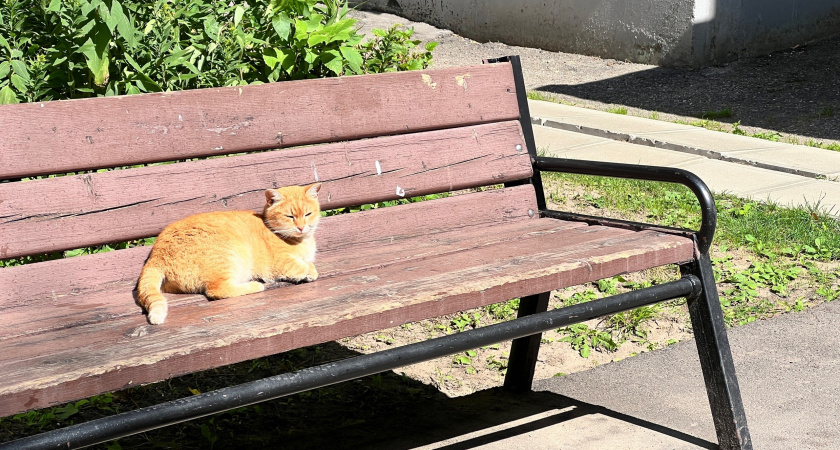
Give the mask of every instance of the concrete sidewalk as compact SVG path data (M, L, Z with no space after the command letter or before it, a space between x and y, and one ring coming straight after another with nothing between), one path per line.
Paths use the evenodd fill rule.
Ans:
M374 445L360 448L393 449L481 449L496 450L601 449L717 449L717 441L694 341L690 340L659 350L569 375L535 382L535 392L519 395L487 391L448 400L445 408L424 411L407 429L395 430L396 437L382 439ZM760 450L840 449L840 428L836 425L840 406L840 359L836 326L840 318L840 302L823 304L800 313L793 313L731 329L728 333L754 448Z
M773 202L786 206L811 206L840 217L840 152L725 133L692 126L580 108L549 102L531 100L529 104L538 149L557 157L676 167L691 171L705 181L714 192L734 194L741 197Z

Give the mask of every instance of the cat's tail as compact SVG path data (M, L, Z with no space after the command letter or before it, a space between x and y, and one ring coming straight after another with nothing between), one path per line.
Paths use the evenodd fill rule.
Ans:
M137 286L139 303L146 311L148 315L148 319L151 324L162 324L166 317L168 310L167 300L162 294L161 287L165 277L163 270L147 263L142 270Z

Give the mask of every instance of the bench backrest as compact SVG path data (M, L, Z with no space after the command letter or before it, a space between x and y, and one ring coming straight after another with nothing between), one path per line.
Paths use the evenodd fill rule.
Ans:
M97 172L0 184L0 258L4 259L154 236L168 223L194 213L224 209L261 209L265 188L322 181L322 208L329 209L499 183L530 177L531 167L518 121L519 113L510 64L491 64L466 68L315 80L155 94L10 105L0 107L0 127L5 130L0 143L0 180L101 169ZM191 159L290 147L306 147L221 158ZM151 163L163 164L121 170L105 169Z
M0 260L156 236L168 223L198 212L228 209L262 210L265 188L324 181L320 196L323 210L522 180L532 176L532 167L522 132L511 63L497 63L464 68L302 81L167 93L0 106L0 124L6 132L0 143ZM17 306L51 305L56 310L28 331L66 326L67 321L95 322L108 315L140 311L134 304L90 309L88 317L78 317L79 312L55 308L61 298L105 286L134 284L150 248L144 247L15 267L0 270L0 324L9 322ZM319 250L377 237L404 236L473 223L525 220L536 215L535 191L524 186L489 196L479 205L444 198L410 218L378 219L376 228L364 213L327 217L318 231ZM0 325L0 339L18 332ZM76 175L50 177L73 171L87 171ZM40 179L19 180L40 175Z

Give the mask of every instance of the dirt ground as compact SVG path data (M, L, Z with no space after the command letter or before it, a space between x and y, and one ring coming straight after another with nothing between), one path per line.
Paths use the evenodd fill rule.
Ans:
M746 58L718 67L711 67L700 70L679 70L588 56L513 46L492 42L480 43L425 24L412 22L390 14L356 11L352 15L358 19L363 31L399 23L414 27L416 38L440 43L433 53L433 67L447 67L480 63L481 59L509 55L521 55L527 89L555 94L558 99L574 104L603 110L618 105L626 106L630 114L648 117L655 111L662 120L695 120L708 112L719 112L729 108L732 115L715 120L731 123L740 122L741 128L750 133L775 132L795 137L804 142L809 138L824 142L840 141L840 35L821 41L808 43L760 57Z

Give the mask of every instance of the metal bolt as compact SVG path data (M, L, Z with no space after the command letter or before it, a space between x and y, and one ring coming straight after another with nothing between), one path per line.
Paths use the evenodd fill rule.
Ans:
M517 152L518 151L522 151L522 145L517 144L515 148Z

